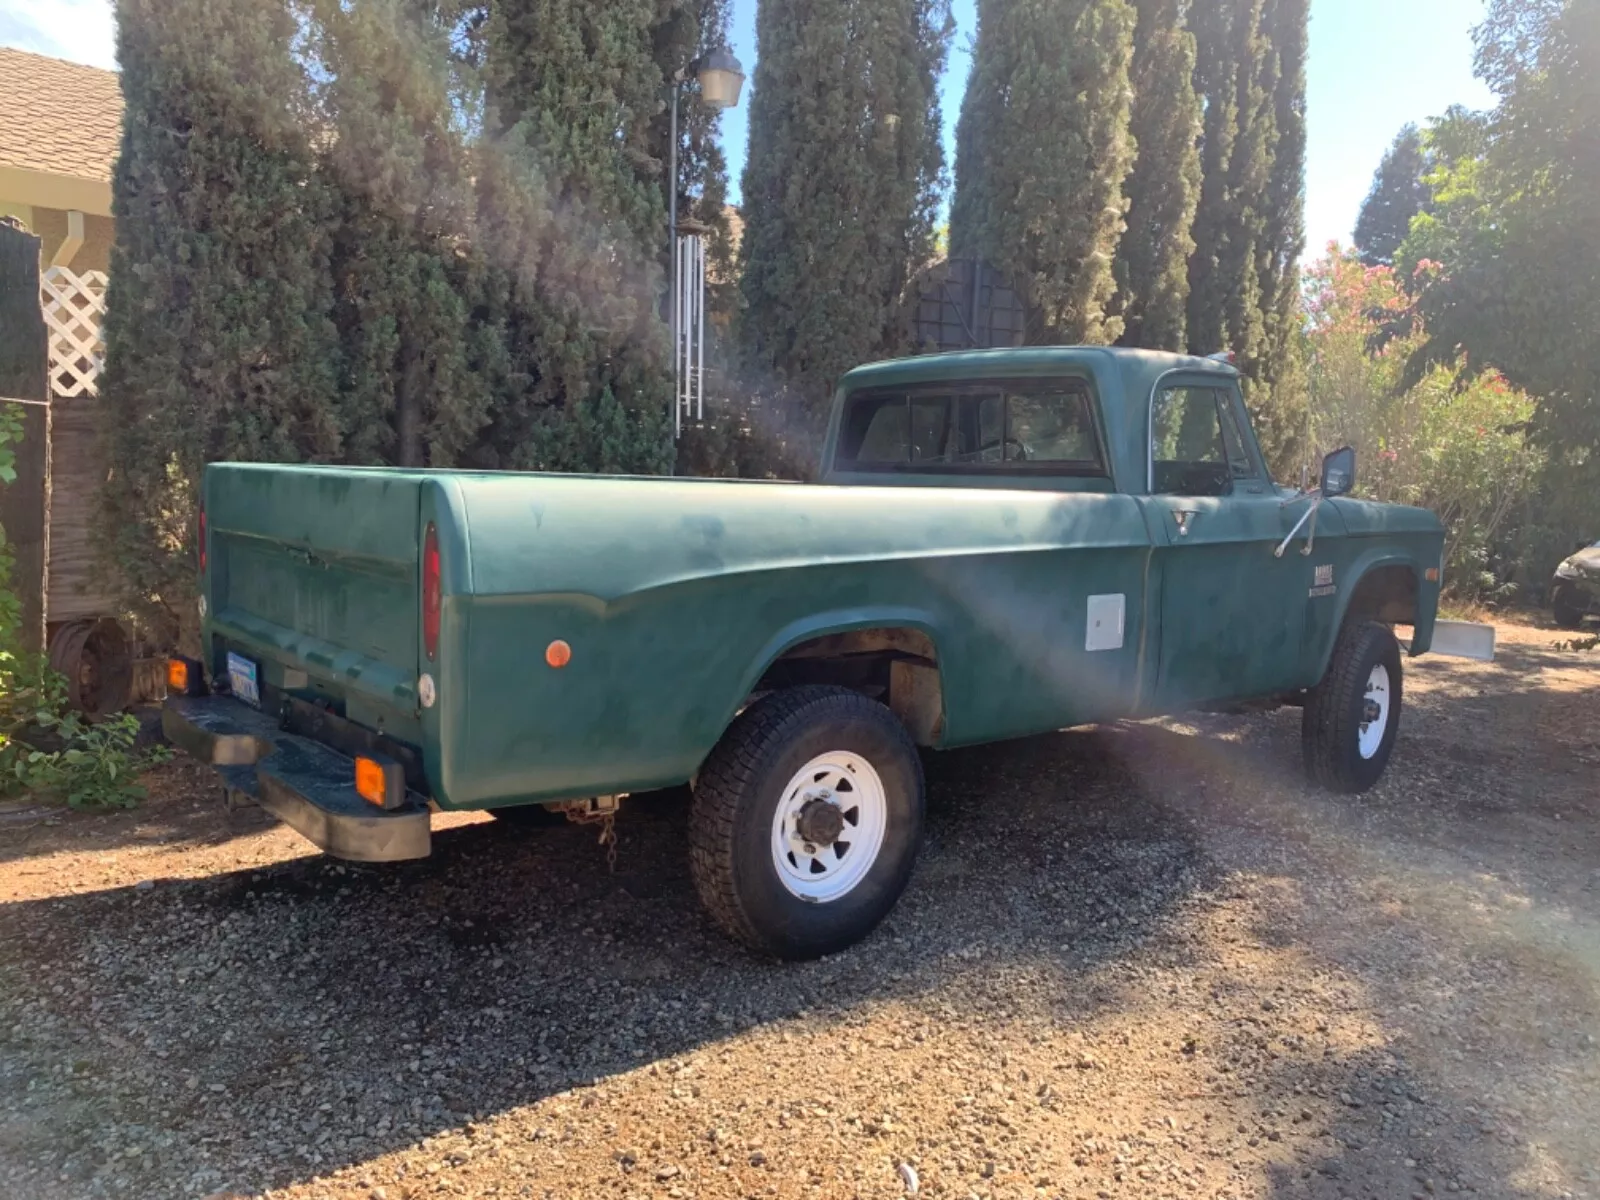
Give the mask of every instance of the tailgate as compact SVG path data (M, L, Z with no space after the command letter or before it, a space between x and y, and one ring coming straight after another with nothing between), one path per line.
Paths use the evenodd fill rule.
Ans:
M207 469L204 492L209 552L207 579L209 653L214 674L226 675L226 652L233 649L259 663L262 687L325 697L363 725L411 722L419 657L419 505L423 475L409 472L218 463Z

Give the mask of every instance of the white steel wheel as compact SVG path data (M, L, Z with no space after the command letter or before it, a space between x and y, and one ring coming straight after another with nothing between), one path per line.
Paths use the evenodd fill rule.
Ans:
M1389 724L1391 708L1391 680L1387 667L1381 662L1373 666L1366 683L1358 739L1358 750L1362 759L1371 760L1376 756L1383 743Z
M809 903L824 904L846 896L869 874L883 844L889 812L883 781L870 762L858 754L840 750L817 755L794 774L785 787L773 815L771 837L772 862L780 882L793 895Z

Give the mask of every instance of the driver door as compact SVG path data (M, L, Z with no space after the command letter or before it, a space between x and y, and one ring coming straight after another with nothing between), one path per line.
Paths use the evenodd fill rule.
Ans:
M1206 703L1262 697L1290 688L1298 674L1310 565L1298 552L1273 555L1303 508L1285 505L1268 477L1236 388L1209 381L1165 383L1151 405L1151 503L1165 533L1165 546L1156 551L1161 564L1160 652L1156 694L1160 711L1178 711Z

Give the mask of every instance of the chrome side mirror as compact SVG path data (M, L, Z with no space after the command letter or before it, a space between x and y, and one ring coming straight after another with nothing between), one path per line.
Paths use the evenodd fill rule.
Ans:
M1354 489L1356 478L1356 454L1354 448L1346 446L1325 456L1321 477L1321 493L1324 498L1330 499L1346 495Z

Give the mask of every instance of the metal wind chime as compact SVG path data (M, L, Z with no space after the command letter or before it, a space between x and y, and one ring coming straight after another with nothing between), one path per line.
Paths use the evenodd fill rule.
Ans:
M686 222L680 224L675 247L675 291L672 310L672 326L674 342L674 373L676 390L675 436L680 435L685 420L703 420L705 383L704 359L706 306L706 262L705 241L697 226Z
M745 79L740 63L727 48L714 48L674 74L671 89L670 153L667 180L672 275L670 283L670 314L675 390L675 436L681 435L684 419L704 420L704 372L706 259L704 235L709 227L678 218L679 101L684 85L694 80L700 101L716 111L736 106Z

